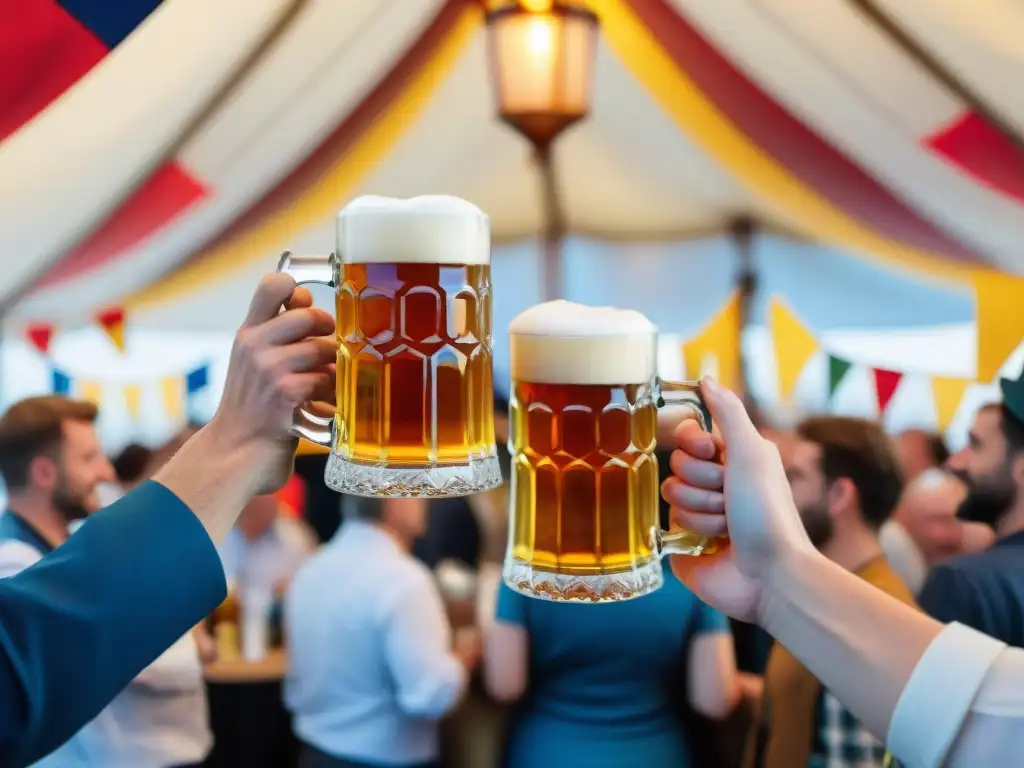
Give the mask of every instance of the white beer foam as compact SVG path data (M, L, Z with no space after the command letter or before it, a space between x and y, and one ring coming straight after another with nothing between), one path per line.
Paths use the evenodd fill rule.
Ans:
M440 195L427 195L406 199L372 196L361 196L352 201L339 212L337 219L337 245L342 263L422 263L488 265L490 260L490 230L488 217L475 205L457 197Z
M609 307L592 307L562 300L532 306L510 322L510 362L511 376L514 380L527 382L602 385L639 384L650 382L657 373L657 327L640 312Z

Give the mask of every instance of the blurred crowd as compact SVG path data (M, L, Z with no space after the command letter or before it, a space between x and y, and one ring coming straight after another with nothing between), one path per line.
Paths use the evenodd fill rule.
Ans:
M500 581L507 534L508 485L488 494L436 501L338 497L323 486L323 456L301 456L288 493L254 498L219 551L230 590L227 602L138 676L101 715L39 766L88 765L165 768L204 764L215 742L208 715L204 669L226 661L257 665L276 652L285 659L281 700L291 717L300 766L509 766L513 768L675 766L767 768L883 766L885 750L799 662L757 627L732 621L699 601L668 572L664 588L643 598L594 606L527 599ZM875 422L831 416L810 417L790 430L762 429L779 447L806 530L821 553L869 583L945 622L957 620L1019 647L1024 641L1024 482L1011 461L1024 450L1024 423L1004 406L995 403L978 410L965 448L950 456L940 436L914 429L891 437ZM157 451L133 444L112 460L103 454L94 427L98 410L92 404L53 396L21 400L0 417L0 469L9 491L9 508L0 519L0 577L24 569L61 544L95 511L149 478L200 425L193 425ZM508 479L508 403L497 400L496 425L503 469ZM669 475L672 427L662 428L658 459L663 477Z

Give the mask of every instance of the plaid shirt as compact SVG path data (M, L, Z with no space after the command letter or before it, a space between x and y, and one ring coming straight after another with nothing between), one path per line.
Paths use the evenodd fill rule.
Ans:
M884 746L864 728L861 722L842 706L836 698L827 691L823 691L819 708L818 726L814 749L807 768L884 768L886 764L886 751Z

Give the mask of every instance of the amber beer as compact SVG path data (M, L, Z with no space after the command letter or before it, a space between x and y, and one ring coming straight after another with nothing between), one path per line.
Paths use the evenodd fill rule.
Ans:
M559 301L535 306L517 317L510 326L513 480L509 546L505 569L506 583L525 594L563 600L607 601L635 597L660 588L663 578L660 558L664 550L699 555L709 543L704 538L684 532L662 534L659 530L659 474L655 454L658 404L663 391L683 393L678 402L692 402L697 396L694 384L664 384L656 378L657 329L640 313L608 308L593 308Z
M488 218L474 205L454 197L427 196L405 200L361 196L340 211L337 224L338 258L332 261L338 323L337 410L333 426L332 452L325 475L326 483L336 490L359 495L414 496L452 496L488 490L502 483L494 443L491 331L490 239ZM304 267L293 258L289 271L300 278Z

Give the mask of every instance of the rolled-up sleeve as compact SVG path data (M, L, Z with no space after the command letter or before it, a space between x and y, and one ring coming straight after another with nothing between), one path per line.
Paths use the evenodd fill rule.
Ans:
M221 564L215 548L199 520L171 491L150 481L98 513L67 542L21 573L0 581L0 765L25 765L54 750L97 714L134 677L223 600L226 590Z
M1016 667L1011 680L1000 681L997 661L1006 656L1024 658L1024 651L1008 650L1005 644L963 625L954 623L947 626L930 645L914 669L893 713L888 736L889 750L909 768L937 768L941 766L984 765L988 768L1018 765L1019 756L1024 753L1024 662ZM1000 712L1016 724L1016 733L999 745L990 739L980 745L990 756L989 760L980 759L977 750L968 750L968 744L979 745L980 739L970 732L982 724L978 717L991 716L992 692L985 694L985 686L997 686Z
M399 706L410 716L440 719L458 702L466 685L468 676L465 668L451 652L451 630L443 603L437 588L425 574L422 579L413 579L403 586L389 606L385 634L386 655L396 688L396 696Z

